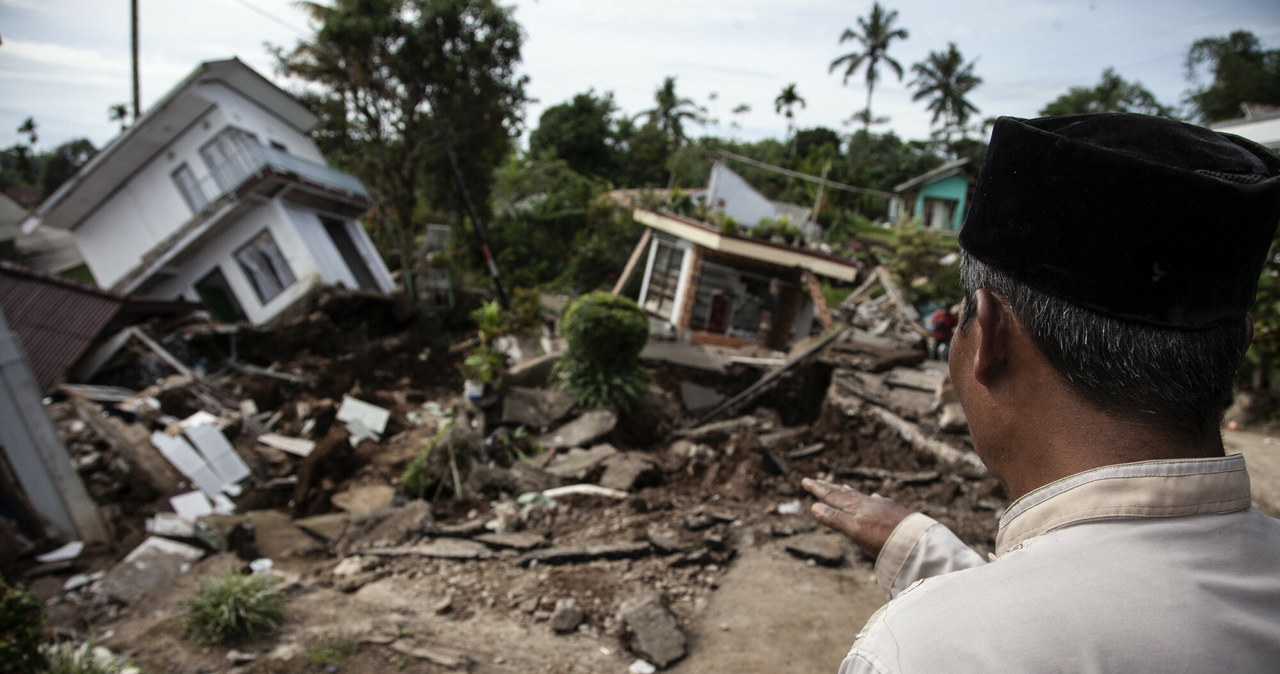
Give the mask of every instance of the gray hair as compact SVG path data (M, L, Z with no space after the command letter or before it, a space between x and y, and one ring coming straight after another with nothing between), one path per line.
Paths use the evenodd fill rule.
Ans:
M1112 318L1052 296L1016 280L965 253L959 269L966 299L959 324L964 328L975 314L974 293L984 287L1008 300L1017 318L1037 348L1075 392L1099 407L1179 438L1198 440L1218 435L1222 416L1232 399L1232 382L1248 345L1245 320L1204 330L1182 330L1159 328Z

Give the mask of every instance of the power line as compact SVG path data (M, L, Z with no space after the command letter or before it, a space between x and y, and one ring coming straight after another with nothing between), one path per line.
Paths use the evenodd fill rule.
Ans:
M248 9L284 27L289 29L301 37L308 37L308 33L289 22L251 3L247 0L237 0L238 3Z
M894 194L878 190L853 186L772 165L725 150L705 150L699 149L700 152L732 159L759 168L815 183L822 184L830 188L889 199L894 198Z

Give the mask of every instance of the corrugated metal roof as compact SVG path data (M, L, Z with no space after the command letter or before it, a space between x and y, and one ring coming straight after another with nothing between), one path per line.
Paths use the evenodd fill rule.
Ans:
M86 285L0 261L0 304L10 328L19 338L39 385L45 389L56 383L63 373L82 356L120 309L124 300L120 297Z

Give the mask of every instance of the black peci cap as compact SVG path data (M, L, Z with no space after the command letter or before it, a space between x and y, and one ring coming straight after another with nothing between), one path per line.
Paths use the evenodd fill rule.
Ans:
M1032 287L1108 316L1164 328L1203 329L1242 319L1252 306L1259 276L1280 216L1280 157L1261 146L1242 138L1159 117L1122 113L1107 113L1024 120L1007 117L998 118L959 241L968 254Z

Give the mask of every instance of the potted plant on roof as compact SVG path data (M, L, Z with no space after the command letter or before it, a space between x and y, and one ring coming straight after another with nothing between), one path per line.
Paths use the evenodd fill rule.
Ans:
M501 306L495 301L489 301L471 313L472 319L476 321L478 329L478 343L458 367L465 380L464 387L464 394L469 400L478 401L483 397L487 389L496 383L506 363L506 354L493 344L501 329L503 320Z

